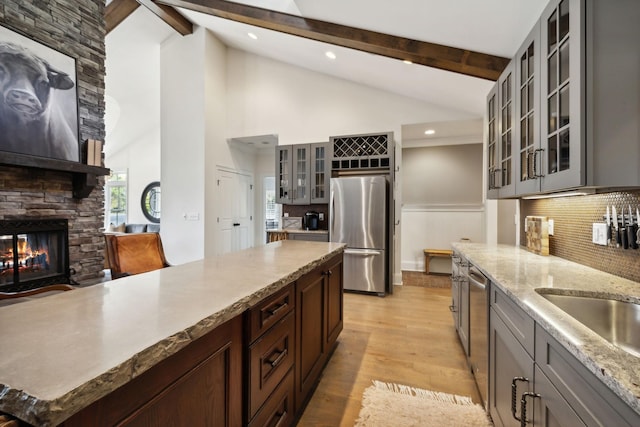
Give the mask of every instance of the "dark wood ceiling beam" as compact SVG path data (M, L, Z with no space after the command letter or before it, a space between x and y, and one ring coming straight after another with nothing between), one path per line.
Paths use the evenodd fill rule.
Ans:
M135 0L113 0L106 6L105 11L106 33L107 34L115 28L141 5Z
M193 24L176 10L173 7L161 4L153 0L135 0L140 4L144 6L178 32L184 36L193 33Z
M158 0L156 2L197 11L222 18L331 44L402 60L408 60L414 63L471 76L495 81L509 62L508 58L390 35L307 18L222 0Z

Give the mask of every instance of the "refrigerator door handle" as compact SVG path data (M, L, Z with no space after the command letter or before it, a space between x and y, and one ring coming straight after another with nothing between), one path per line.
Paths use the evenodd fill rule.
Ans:
M351 249L347 248L344 252L346 254L356 255L361 256L374 256L381 255L385 252L384 251L375 249Z

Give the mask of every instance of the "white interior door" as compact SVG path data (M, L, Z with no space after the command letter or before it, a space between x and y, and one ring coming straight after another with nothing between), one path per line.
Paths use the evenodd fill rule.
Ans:
M253 229L252 225L253 217L253 190L252 177L247 174L226 169L218 168L217 175L217 181L219 200L217 224L218 228L217 239L217 255L240 250L253 246Z

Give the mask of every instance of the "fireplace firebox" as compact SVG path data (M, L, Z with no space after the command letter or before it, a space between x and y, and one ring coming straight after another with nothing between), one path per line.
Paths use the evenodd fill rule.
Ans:
M53 284L70 283L68 231L68 219L29 219L27 220L0 220L0 292L16 292L34 289Z

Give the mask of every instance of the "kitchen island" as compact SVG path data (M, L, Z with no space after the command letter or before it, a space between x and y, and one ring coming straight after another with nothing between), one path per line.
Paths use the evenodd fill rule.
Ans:
M6 307L0 308L0 410L33 425L54 426L89 408L97 408L97 414L111 407L125 406L129 395L142 400L141 405L171 391L172 384L184 381L194 369L213 359L214 345L221 345L223 375L221 382L231 387L222 401L222 410L233 409L231 414L211 414L227 417L225 425L238 425L248 419L242 416L243 385L246 378L242 358L247 326L244 314L297 281L308 283L310 278L332 276L331 270L324 269L329 262L341 272L342 244L310 242L282 241L263 246L154 271ZM186 373L179 378L170 378L174 370L184 368ZM123 390L125 394L107 404L100 404ZM291 309L295 302L286 300L277 307ZM139 397L140 393L153 393L160 391L155 395ZM99 415L94 415L99 422L109 424ZM140 413L140 407L131 407L132 413ZM335 328L334 343L342 324ZM340 286L343 275L335 274ZM134 391L126 388L137 382ZM297 321L305 314L296 312ZM170 381L169 387L161 381ZM129 425L137 424L135 418Z
M640 418L640 357L612 344L540 295L551 294L585 296L640 303L640 284L554 256L540 256L515 246L469 243L454 243L452 248L491 279L490 306L491 317L490 334L491 369L498 371L508 365L503 355L508 351L517 351L516 360L525 362L525 369L534 370L515 379L516 375L508 375L503 396L509 396L513 387L510 383L515 382L519 391L527 390L527 385L518 384L519 378L527 377L529 392L547 389L547 396L529 395L528 404L548 409L549 394L558 391L562 398L554 398L553 404L565 399L568 405L560 410L564 415L575 413L587 425L601 425L596 421L607 409L616 416L616 420L607 419L608 425L635 425ZM504 425L493 410L500 411L496 388L503 386L498 383L490 393L492 416L497 425ZM509 407L506 401L506 419L513 423ZM496 372L489 372L490 378L501 381ZM504 345L503 336L515 338ZM553 384L550 389L544 382L548 377ZM565 421L562 425L579 425Z

